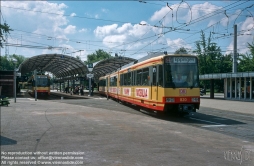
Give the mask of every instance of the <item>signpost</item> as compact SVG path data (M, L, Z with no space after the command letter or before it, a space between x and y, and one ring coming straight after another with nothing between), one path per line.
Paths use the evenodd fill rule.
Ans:
M89 95L87 96L91 96L91 78L95 77L94 76L94 74L90 73L88 74L87 75L88 79L89 77ZM88 67L89 72L92 72L93 68L93 63L88 63L87 67Z
M95 77L94 76L94 74L88 73L90 74L87 74L88 79L89 77L89 96L91 96L91 78Z

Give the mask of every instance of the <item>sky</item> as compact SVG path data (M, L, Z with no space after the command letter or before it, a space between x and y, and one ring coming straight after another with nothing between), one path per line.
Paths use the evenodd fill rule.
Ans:
M1 55L11 54L21 55L27 57L31 57L43 54L63 54L76 57L79 56L83 61L87 60L87 55L94 53L99 49L103 49L114 57L116 52L118 55L138 59L152 52L165 52L172 53L181 47L185 47L190 53L196 49L196 42L201 41L201 30L205 33L207 39L211 33L212 42L217 44L221 49L223 54L233 53L234 25L237 25L237 47L238 53L245 53L249 51L248 47L248 43L252 43L254 39L254 1L233 1L229 0L221 1L200 1L192 0L166 1L162 0L152 1L125 0L125 1L116 0L110 1L88 1L84 0L74 1L9 1L1 1L1 23L6 22L12 30L8 35L7 46L1 49Z

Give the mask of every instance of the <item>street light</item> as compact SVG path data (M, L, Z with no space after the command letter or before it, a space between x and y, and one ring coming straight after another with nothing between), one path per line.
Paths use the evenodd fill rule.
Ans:
M14 64L14 101L16 104L16 66L17 60L13 58L12 61Z

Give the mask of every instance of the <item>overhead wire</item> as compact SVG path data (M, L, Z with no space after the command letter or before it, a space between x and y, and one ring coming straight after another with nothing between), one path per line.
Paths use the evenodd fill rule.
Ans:
M183 24L188 25L192 20L192 10L189 4L186 2L182 0L178 7L177 6L176 15L176 20L179 24ZM180 23L177 18L178 18L177 15L179 7L182 3L188 4L186 5L189 7L190 13L190 21L187 23Z
M242 3L235 6L229 8L231 9L235 7L243 4L249 1L250 0L247 1ZM183 39L185 40L190 37L196 34L193 34ZM225 7L231 6L231 5L236 3L237 2L234 3L233 3L229 5L228 5ZM210 13L206 15L209 15L207 18L211 17L210 14L212 13ZM219 12L215 13L218 14L219 14ZM210 28L208 27L209 28L204 28L206 29ZM194 23L189 23L192 24ZM238 2L240 1L236 1ZM224 6L223 8L225 8ZM228 10L227 8L226 10ZM206 19L205 17L204 19ZM199 21L201 21L200 19ZM220 11L220 13L221 13L221 12ZM214 13L214 15L215 15L215 14ZM212 14L212 16L213 16L213 15ZM204 17L204 16L203 15L203 17ZM203 20L203 19L202 18L202 20ZM195 21L195 23L196 23L196 22Z
M200 17L203 19L202 20L203 20L209 18L210 17L212 16L209 14L215 13L214 12L216 11L212 12L205 15L206 16L207 16L208 17L207 18L205 16L205 18L203 18L204 16ZM195 23L200 22L198 21L202 21L198 19L200 19L201 18L197 18L196 20L195 18L196 22ZM172 29L166 32L164 32L164 34L170 32L174 31ZM236 3L237 2L235 2L231 4L226 6L227 7L232 5ZM216 12L216 13L212 15L213 16L218 14L217 11ZM190 23L185 26L187 26L191 24L194 24L192 23ZM174 29L180 28L178 27L183 27L181 26L179 26L176 28ZM233 8L232 6L230 9ZM224 6L223 8L225 8ZM146 46L148 46L147 44ZM142 47L141 49L143 49ZM207 15L210 15L208 16Z
M96 20L110 22L126 23L128 23L126 22L125 22L117 20L102 19L96 18L81 16L76 16L78 15L72 16L70 15L72 14L62 14L50 12L38 11L32 10L21 8L12 7L8 6L0 6L2 7L9 8L13 9L26 11L33 12L42 13L46 14L59 15L69 17L81 18L86 19ZM139 23L128 22L129 23L136 24L137 24Z
M133 46L136 42L141 41L140 39L145 35L146 35L151 29L142 35L139 39L134 42L130 42L134 44L130 45ZM158 22L160 23L169 14L170 11L166 13ZM162 30L162 33L156 35L155 36L160 36L161 34L163 34L163 30ZM115 48L120 46L116 46L112 48ZM156 24L154 25L154 28ZM126 44L123 44L123 45L126 45ZM142 24L140 24L141 26ZM167 4L168 5L168 4ZM170 7L169 8L170 8ZM173 12L172 12L173 13ZM154 36L153 37L154 37ZM150 38L150 37L149 37ZM142 39L143 40L143 39ZM151 44L151 43L150 43ZM121 46L121 45L120 45Z
M42 12L42 13L48 13L48 14L56 14L56 13L48 13L48 12ZM64 16L69 16L69 15L64 15ZM121 23L126 23L121 21ZM84 17L84 18L87 18L87 17ZM95 19L95 20L98 20L98 19ZM110 21L113 21L113 20L110 20ZM83 18L82 16L81 18ZM103 19L104 21L106 21ZM115 20L114 22L116 22ZM152 37L154 37L153 35ZM137 41L139 41L138 39ZM108 20L105 20L108 21ZM157 36L155 35L155 36ZM232 4L231 4L232 5ZM228 9L227 10L228 10ZM36 11L35 11L36 12ZM79 17L80 18L80 17ZM100 19L99 19L100 20ZM165 33L164 33L165 34Z
M244 4L242 3L238 5L236 5L238 6ZM234 6L229 9L231 9L235 7L237 6L235 6ZM229 6L233 5L231 4L229 5L227 6ZM234 2L233 4L235 4ZM223 8L225 8L224 6ZM227 10L229 10L228 8ZM209 17L211 17L210 15ZM244 1L244 3L245 3L245 2ZM210 14L210 13L209 12L209 14ZM212 14L212 16L213 16L213 15ZM205 17L205 19L206 19L206 18ZM203 19L202 18L202 20L203 20ZM199 19L199 21L200 21L200 20ZM194 32L194 34L195 34L195 33Z

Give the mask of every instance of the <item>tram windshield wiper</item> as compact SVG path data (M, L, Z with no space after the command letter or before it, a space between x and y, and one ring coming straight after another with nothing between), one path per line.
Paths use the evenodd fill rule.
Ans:
M175 89L176 88L174 82L172 85L173 89Z

